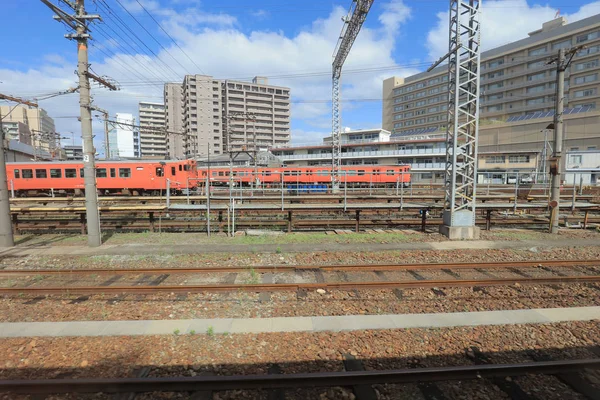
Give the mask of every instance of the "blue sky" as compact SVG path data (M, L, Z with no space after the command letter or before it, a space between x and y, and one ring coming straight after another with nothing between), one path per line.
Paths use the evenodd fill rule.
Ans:
M350 0L339 1L295 0L280 2L269 0L244 1L238 0L86 0L87 12L102 14L104 22L93 24L90 60L95 73L113 78L122 85L119 93L93 88L94 103L112 113L125 112L137 114L137 103L142 100L161 101L163 82L181 81L185 73L204 73L220 78L249 78L256 75L268 75L272 84L291 87L293 99L292 116L292 140L296 143L314 142L330 133L331 56L342 25L341 19L350 4ZM346 74L342 77L343 125L352 128L381 127L381 81L391 75L407 76L423 70L447 50L447 0L376 0L345 67ZM5 39L0 59L0 92L28 98L55 93L75 86L76 45L64 38L67 28L52 19L52 12L40 1L3 0L3 11L0 15L0 32ZM558 9L570 22L600 13L600 1L565 1L484 0L483 29L483 47L490 48L522 38L555 16ZM80 136L79 123L72 117L78 115L78 94L72 94L39 101L55 119L57 130L65 136ZM101 149L102 123L94 122L97 146ZM140 6L139 1L170 36L168 36ZM66 10L64 3L52 0Z

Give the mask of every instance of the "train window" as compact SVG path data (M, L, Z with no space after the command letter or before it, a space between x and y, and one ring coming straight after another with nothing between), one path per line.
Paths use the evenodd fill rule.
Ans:
M264 175L267 176L271 176L271 171L265 171Z
M205 178L207 174L204 170L202 173L203 178L204 176Z
M286 176L290 176L291 175L291 171L284 171L284 175Z
M379 175L380 170L378 169L374 169L373 171L373 175Z
M65 169L65 178L77 178L76 169Z
M80 170L80 177L83 178L84 178L84 170L82 167Z
M156 167L156 176L159 177L163 177L164 175L163 168L161 167Z
M357 172L356 170L347 170L346 172L348 176L356 176Z
M47 170L45 169L37 169L36 168L35 173L36 178L47 178Z
M177 167L173 166L171 168L171 175L174 176L176 175L176 168Z
M218 174L218 172L214 171L212 173L213 178L214 176L215 178Z
M358 170L358 176L364 176L365 174L365 170Z
M33 178L33 170L31 169L23 169L22 172L22 177L25 179Z
M110 168L110 176L111 178L115 178L116 176L116 169L114 168Z
M224 172L223 171L219 171L218 174L218 176L224 176Z
M16 179L20 179L20 171L19 169L15 169L14 172L14 176Z
M50 169L50 178L61 178L62 176L62 170L60 169Z
M119 177L122 178L127 178L131 177L131 169L129 168L119 168Z
M184 171L190 171L191 169L190 165L186 164L185 166L184 164Z
M181 163L179 166L179 171L181 172L183 169Z
M393 170L387 170L387 175L394 175L395 173L395 171Z
M99 178L106 178L107 176L107 169L105 168L97 168L96 171L96 177Z

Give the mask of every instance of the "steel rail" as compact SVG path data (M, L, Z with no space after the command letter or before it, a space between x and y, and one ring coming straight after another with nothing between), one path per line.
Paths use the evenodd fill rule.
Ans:
M572 283L593 283L600 282L600 275L592 276L566 276L531 278L533 277L487 279L479 280L433 280L399 281L355 282L290 283L272 284L231 284L209 285L176 285L154 286L88 286L58 287L6 287L0 288L0 294L95 294L130 293L154 294L163 292L174 293L230 292L239 291L255 292L296 291L303 289L314 290L321 288L343 290L366 289L415 288L456 287L491 286L502 286L518 284L549 284Z
M356 272L385 271L424 270L492 268L539 267L553 267L600 266L600 258L590 260L541 260L494 262L434 263L396 264L322 265L288 265L260 266L204 267L180 268L176 267L168 268L128 268L98 269L89 268L82 269L0 269L0 277L4 276L43 275L87 275L146 274L177 274L247 272L251 269L261 273L292 272L305 270L312 271L352 271Z
M494 364L392 370L306 373L273 375L199 376L191 377L137 378L110 378L92 379L88 378L24 380L0 380L0 392L7 392L23 394L80 393L166 392L195 391L217 391L243 389L288 388L369 385L385 383L408 383L429 381L468 380L497 377L518 376L530 374L539 374L546 375L600 368L600 359L585 359L581 360L550 361L515 364Z

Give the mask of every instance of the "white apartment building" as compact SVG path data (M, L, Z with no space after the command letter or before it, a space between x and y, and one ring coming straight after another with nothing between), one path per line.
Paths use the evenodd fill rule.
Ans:
M140 138L138 129L135 126L135 119L132 114L124 113L117 113L115 118L116 122L110 124L109 131L109 153L108 158L112 159L125 158L138 158L141 156L140 151Z
M219 80L207 75L186 75L182 85L171 83L165 85L165 120L169 132L167 145L170 158L184 158L189 157L204 158L207 154L216 155L223 154L229 151L255 150L264 150L271 146L284 145L290 141L290 88L268 85L265 77L256 77L250 82Z
M168 157L167 146L167 137L165 123L165 105L161 103L140 102L138 108L140 149L141 157L155 159L160 158L164 159Z

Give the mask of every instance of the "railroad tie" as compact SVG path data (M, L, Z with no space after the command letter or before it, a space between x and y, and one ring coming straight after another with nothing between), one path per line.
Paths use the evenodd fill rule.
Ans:
M116 275L112 277L99 285L100 286L109 286L117 281L122 278L122 275Z
M447 400L447 398L444 394L443 390L439 388L437 384L433 382L417 382L417 387L425 400ZM422 368L423 366L418 362L416 363L410 363L408 368Z
M591 385L577 372L564 372L554 375L554 376L577 392L592 400L600 400L600 390L597 388ZM531 351L527 353L535 362L546 361L557 361L549 355L541 354L535 351Z
M454 278L459 279L462 277L459 274L449 269L442 269L443 272L453 277Z
M137 378L145 378L149 375L150 371L150 367L143 367L135 370L133 375ZM136 392L131 392L127 393L120 393L116 395L115 396L115 400L134 400L136 396Z
M519 275L526 278L530 278L532 276L518 269L513 267L514 268L508 268L508 270L515 274Z
M517 400L536 400L537 398L527 393L513 380L508 380L502 377L487 378L512 399ZM475 346L471 346L466 352L466 356L470 359L477 365L493 364L492 363L488 356L481 352L479 348Z
M407 272L411 275L417 280L421 281L426 280L425 277L424 277L415 271L413 270L407 270Z
M352 388L357 400L377 400L378 397L376 392L371 385L353 385ZM343 355L343 361L344 367L346 371L365 371L364 367L361 361L351 354L345 353Z
M23 303L25 305L33 305L38 303L46 298L46 296L37 296Z
M274 282L274 275L271 273L263 273L265 274L261 274L261 280L263 284L273 284ZM260 291L259 296L259 302L263 303L272 301L271 300L271 292Z
M281 388L275 389L269 389L267 392L267 396L268 400L285 400L285 390ZM267 371L268 375L279 375L283 373L279 365L275 364L271 364Z

